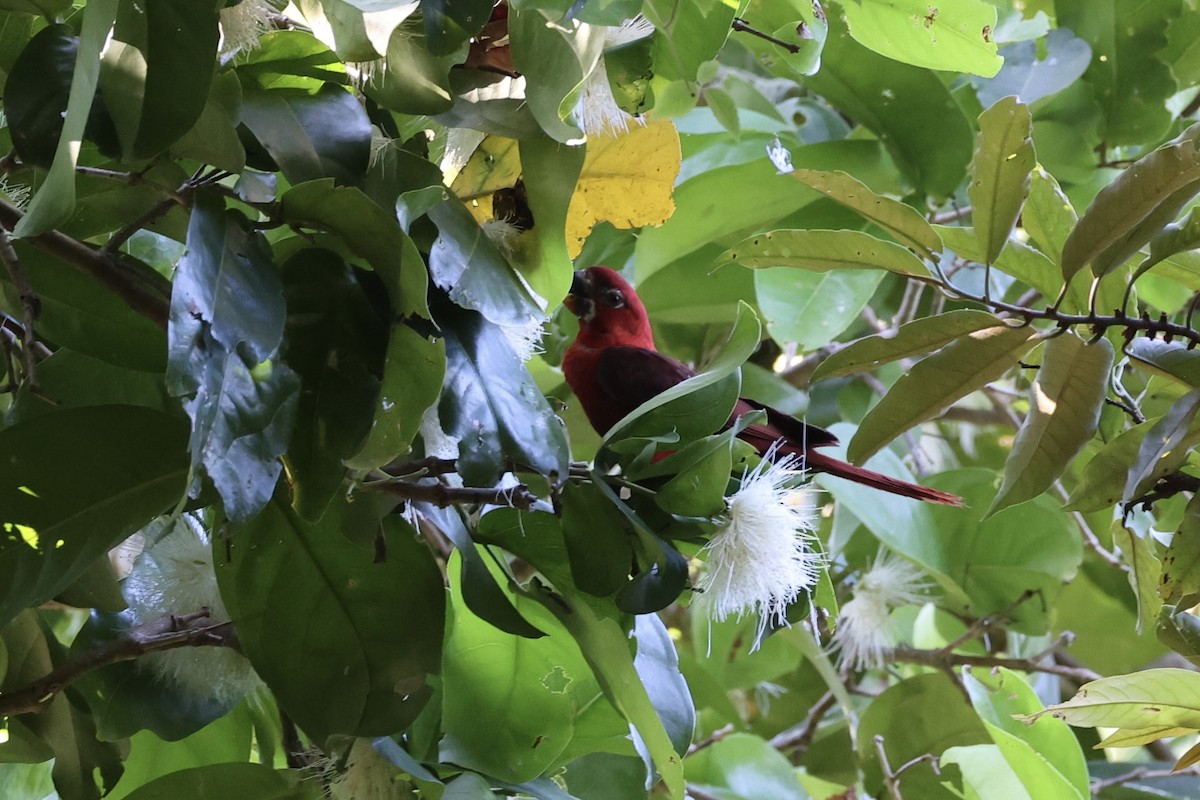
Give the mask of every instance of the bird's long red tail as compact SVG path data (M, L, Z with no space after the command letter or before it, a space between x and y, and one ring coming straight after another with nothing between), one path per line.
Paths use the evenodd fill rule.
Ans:
M904 481L841 461L813 450L808 450L803 453L808 469L839 477L883 491L928 502L957 507L964 505L961 497L948 493Z

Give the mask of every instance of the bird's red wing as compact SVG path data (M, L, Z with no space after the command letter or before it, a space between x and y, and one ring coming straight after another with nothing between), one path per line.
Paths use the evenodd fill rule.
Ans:
M593 419L593 424L599 429L607 430L640 405L694 375L694 371L681 362L654 351L637 347L615 346L604 349L596 361L595 384L602 395L605 406L602 419Z

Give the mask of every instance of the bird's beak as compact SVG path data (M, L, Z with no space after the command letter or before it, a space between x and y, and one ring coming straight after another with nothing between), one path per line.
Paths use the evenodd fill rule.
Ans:
M594 305L591 299L591 281L586 270L578 270L574 272L572 283L568 295L562 302L572 313L583 319L590 319L594 309Z

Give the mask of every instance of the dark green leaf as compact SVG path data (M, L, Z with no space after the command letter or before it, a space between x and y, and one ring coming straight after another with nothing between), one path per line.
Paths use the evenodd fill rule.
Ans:
M428 316L426 295L428 275L420 255L410 239L399 227L394 216L369 200L359 189L350 187L334 187L332 181L322 180L295 186L283 196L281 214L287 221L319 228L337 234L354 254L365 259L384 281L394 311L401 316L415 315Z
M1062 256L1062 271L1067 280L1090 262L1094 274L1099 277L1116 268L1161 231L1200 190L1200 124L1188 129L1177 138L1150 153L1128 168L1110 184L1098 193L1065 243Z
M1197 436L1193 423L1200 408L1200 389L1195 389L1173 404L1164 416L1150 428L1140 446L1135 460L1129 464L1123 497L1127 501L1138 498L1153 487L1159 478L1177 469L1186 459L1190 447L1195 444Z
M1006 244L1023 208L1030 184L1030 173L1036 161L1032 139L1032 117L1028 106L1008 96L994 104L979 117L980 132L972 166L972 180L968 188L976 234L985 253L984 263L991 265Z
M185 450L186 424L179 418L136 406L94 406L47 413L0 431L0 451L6 455L0 466L0 584L5 589L0 604L0 623L12 618L19 609L44 603L68 586L94 560L183 497L188 468Z
M317 88L324 82L346 81L345 71L336 54L310 33L297 30L269 31L259 38L257 48L241 53L237 60L236 75L251 77L264 89L285 80L287 85ZM378 54L371 48L369 58L375 58ZM301 6L307 9L310 2L301 2ZM334 9L337 4L331 3L327 6ZM363 16L356 14L360 23Z
M934 351L966 334L995 326L999 320L993 315L985 312L967 309L960 309L907 323L896 330L858 340L831 355L818 366L811 377L814 381L870 371L884 364Z
M24 162L47 167L53 162L57 141L62 130L79 42L70 27L60 24L45 27L27 43L11 67L4 93L4 108L14 148Z
M1122 432L1114 439L1106 443L1085 466L1080 479L1072 491L1065 509L1072 511L1096 511L1107 507L1111 508L1121 501L1129 466L1135 458L1147 433L1155 422L1146 420Z
M446 55L477 34L488 21L493 7L493 0L466 0L466 2L451 0L424 0L421 6L429 52L434 55Z
M831 103L880 137L903 174L921 191L939 197L951 195L960 184L971 156L972 134L970 123L940 78L928 70L897 63L874 53L854 42L835 14L830 16L830 37L826 43L821 71L806 79L806 83ZM939 119L937 142L930 140L926 120Z
M440 418L447 433L460 439L459 472L469 485L492 486L509 461L525 465L554 480L567 475L568 449L562 425L499 329L474 311L458 308L446 302L434 314L446 340L447 373L440 409Z
M999 72L990 80L973 79L980 103L987 108L1006 96L1016 96L1021 103L1029 104L1058 92L1073 84L1087 70L1092 54L1091 47L1066 28L1058 28L1050 31L1042 40L1013 42L1002 47L999 53L1005 61Z
M587 44L563 26L547 25L547 19L539 10L523 7L510 9L508 20L512 57L515 68L526 77L528 89L526 98L530 109L541 127L550 138L558 142L566 142L583 138L582 132L573 124L564 121L570 108L564 108L569 95L577 89L584 77L581 48Z
M444 615L442 580L432 556L407 524L392 516L381 522L369 503L335 500L318 523L307 523L292 511L285 497L279 496L243 528L230 543L233 560L225 561L225 542L214 542L218 581L246 654L288 714L317 742L334 733L362 736L383 735L402 729L413 721L432 693L426 677L439 671ZM380 562L370 548L351 542L346 536L383 537L387 554Z
M957 401L997 379L1015 364L1036 342L1036 335L1026 328L1001 325L961 336L934 354L925 358L900 378L863 419L849 446L849 458L859 464L901 433L916 425L934 418Z
M361 104L347 90L332 84L325 84L315 94L301 89L263 90L247 87L243 95L240 118L276 162L286 178L293 184L332 177L337 183L352 184L361 179L368 166L370 143L370 124Z
M69 48L75 47L75 64L61 128L49 173L33 197L25 215L14 228L13 235L17 238L36 235L59 225L70 215L75 202L75 170L79 149L89 123L98 76L99 57L117 12L117 0L100 0L85 5L81 32L77 43L69 37L65 26L52 26L31 41L30 45L44 46L33 59L33 63L21 61L32 69L31 73L21 74L15 64L7 83L19 87L29 80L34 88L42 86L43 74L39 58L46 57L52 64L59 63ZM11 97L6 83L5 100L6 112ZM51 107L53 115L61 112Z
M717 265L736 264L751 268L779 267L783 266L821 272L843 269L882 269L908 276L929 277L929 268L906 248L859 231L847 230L772 230L771 231L747 238L718 258Z
M817 191L855 211L882 228L899 242L918 251L926 259L943 250L941 238L926 219L912 206L876 193L856 178L842 171L822 171L807 169L795 169L791 175Z
M100 81L106 105L113 117L126 161L155 156L193 127L205 106L213 76L219 34L217 9L202 3L179 3L174 0L125 0L120 6L112 39L106 45L101 61Z
M62 408L104 405L120 405L139 406L168 413L176 411L177 407L166 391L162 376L151 373L127 370L70 350L61 349L39 364L38 373L40 397L23 388L10 408L5 421L8 425ZM42 398L52 398L53 403Z
M404 114L437 114L451 110L455 98L451 92L449 75L451 68L463 60L463 52L452 47L446 55L434 55L426 47L428 39L399 28L392 33L387 46L386 67L367 87L367 92L385 107Z
M1048 490L1096 432L1111 376L1114 354L1113 346L1103 337L1090 344L1069 332L1047 341L1043 351L1042 363L1030 391L1030 409L1020 428L1005 465L1004 479L987 514L1028 500Z
M69 0L3 0L0 4L0 8L22 13L43 16L49 19L57 18L60 13L65 11L71 7Z
M318 800L322 795L320 783L303 779L300 773L280 770L256 763L227 763L202 766L171 773L148 783L128 795L127 800L206 800L219 796L225 800Z
M685 755L692 741L696 720L696 710L685 677L680 673L678 656L675 645L665 625L656 614L636 616L634 634L638 647L634 665L651 698L677 753Z
M562 495L562 528L574 583L581 590L600 597L610 596L623 587L628 580L632 556L631 535L624 516L596 486L572 483L567 485Z
M201 161L234 173L242 173L246 162L246 153L237 131L237 119L241 102L241 85L233 73L223 72L215 76L207 100L194 125L179 138L170 148L172 153ZM246 180L248 176L244 173L240 180Z
M1186 507L1183 520L1174 535L1162 560L1162 582L1158 592L1166 603L1191 603L1200 597L1200 500L1194 495Z

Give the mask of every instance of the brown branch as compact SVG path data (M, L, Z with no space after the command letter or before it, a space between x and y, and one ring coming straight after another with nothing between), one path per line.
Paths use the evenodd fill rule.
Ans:
M199 646L216 646L237 647L236 634L230 621L215 623L209 620L210 610L204 609L185 615L168 615L126 630L113 639L69 658L43 677L24 687L0 694L0 716L39 712L68 685L90 671L117 663L132 660L149 653L182 647Z
M453 505L474 504L488 504L512 507L522 510L530 510L539 499L524 483L508 487L493 487L489 488L448 486L442 483L417 483L393 479L389 476L362 484L364 489L387 493L405 500L427 502L442 508Z
M48 232L22 240L83 272L124 300L134 311L147 318L166 331L169 311L170 286L168 281L151 270L135 271L112 254L108 254L57 231ZM20 209L0 198L0 224L11 231L24 216Z
M704 739L689 746L687 753L688 756L715 744L735 732L734 724L730 723L718 729Z
M733 31L747 33L776 45L793 54L799 53L801 49L799 45L789 43L754 28L741 19L735 17L731 23L731 27Z
M1080 683L1085 683L1099 679L1100 675L1090 669L1036 661L1033 659L970 655L939 650L924 650L912 648L906 645L900 645L892 652L892 661L916 664L946 670L961 666L972 666L992 668L1000 667L1023 672L1038 672L1056 675Z
M883 781L889 796L892 800L904 800L899 785L900 779L905 771L923 762L929 762L935 774L940 776L940 769L937 759L934 755L926 753L909 760L896 769L892 768L884 746L885 740L883 736L877 734L872 739L883 774Z
M810 745L821 723L828 711L836 705L836 697L832 691L827 691L810 709L804 720L800 724L778 734L770 740L770 745L777 750L784 751L793 751L805 752Z
M1169 769L1157 769L1145 767L1140 767L1119 775L1092 783L1090 788L1093 796L1097 796L1106 789L1137 781L1154 779L1193 776L1200 775L1200 768L1194 766L1177 771Z

